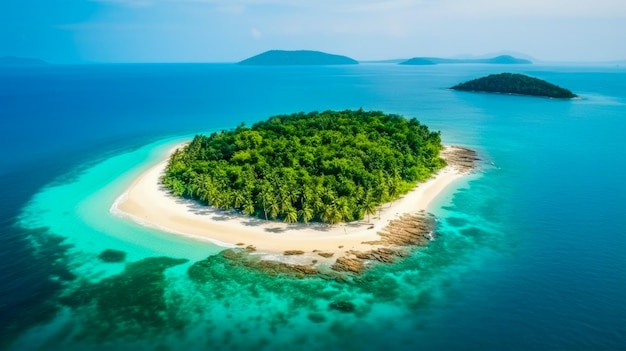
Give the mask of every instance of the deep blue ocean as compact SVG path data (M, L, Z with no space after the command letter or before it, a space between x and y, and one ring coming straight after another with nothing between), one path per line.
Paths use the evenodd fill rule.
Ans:
M626 66L493 65L404 66L387 64L320 67L250 67L227 64L135 64L131 65L60 65L0 68L0 349L15 350L396 350L626 350ZM400 263L371 269L360 281L345 283L324 280L271 277L227 264L218 258L219 246L145 228L110 214L111 204L141 171L158 161L168 148L195 135L250 124L276 114L358 108L412 116L441 133L444 143L474 148L482 159L478 170L448 190L429 210L438 217L438 239ZM568 101L531 97L457 92L446 89L460 82L500 72L517 72L543 79L577 92L581 99ZM109 264L98 257L106 248L125 252L124 262ZM329 302L348 299L357 307L352 314L329 309ZM199 274L192 274L195 262L213 257Z

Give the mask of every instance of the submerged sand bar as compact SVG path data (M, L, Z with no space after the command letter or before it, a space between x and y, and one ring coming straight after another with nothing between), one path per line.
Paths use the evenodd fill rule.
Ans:
M364 242L381 240L378 233L386 227L390 221L408 213L417 213L428 208L429 204L446 188L468 173L471 169L458 160L459 152L467 149L447 146L442 155L450 164L427 181L421 184L398 200L382 206L382 211L372 215L368 223L367 217L361 221L331 225L315 223L303 224L290 224L274 221L269 221L239 214L232 211L224 211L172 196L159 181L167 164L167 158L143 172L115 202L110 209L113 213L133 220L143 225L176 234L209 241L224 247L253 246L259 254L280 255L287 251L319 252L334 253L334 258L349 255L351 250L362 251L372 250L373 246Z

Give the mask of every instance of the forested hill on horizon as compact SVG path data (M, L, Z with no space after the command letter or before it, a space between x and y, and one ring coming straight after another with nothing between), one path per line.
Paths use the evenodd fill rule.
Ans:
M430 57L415 57L399 63L403 65L424 65L447 64L532 64L532 61L525 59L519 58L509 55L502 55L491 58L471 59L453 59Z
M468 81L451 87L452 90L476 92L496 93L524 95L565 99L570 99L578 97L569 90L543 80L516 73L502 73L500 74L494 74L484 77Z
M414 65L461 64L496 64L503 65L536 64L609 65L626 65L626 59L619 59L599 61L583 61L575 59L554 61L535 58L522 53L508 53L474 56L460 55L455 58L447 58L423 56L410 58L397 58L373 59L355 59L349 56L333 54L321 51L309 50L269 50L240 61L226 61L207 59L201 59L190 57L186 59L174 60L161 60L148 58L143 60L98 60L60 61L50 62L37 57L18 56L10 53L0 57L0 67L21 66L47 66L95 64L143 64L160 63L164 64L207 63L223 63L258 66L321 65L389 64Z
M307 50L297 50L293 51L281 50L270 50L244 60L239 62L240 65L318 65L337 65L358 64L358 62L350 57L317 51Z

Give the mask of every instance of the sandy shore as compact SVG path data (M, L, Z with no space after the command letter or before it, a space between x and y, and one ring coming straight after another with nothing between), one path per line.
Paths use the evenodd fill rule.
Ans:
M284 260L282 253L288 250L299 250L309 253L314 251L333 252L335 258L344 255L351 250L366 251L372 249L372 245L363 242L380 240L378 232L387 226L388 222L406 213L415 213L427 209L430 203L445 189L469 172L453 164L448 166L398 200L384 206L381 212L371 216L370 222L366 220L330 226L316 223L312 224L290 224L253 218L228 211L217 210L191 201L173 197L159 182L167 163L167 158L141 174L123 194L112 205L111 210L114 214L131 219L143 225L155 228L172 233L209 241L224 247L243 247L252 245L258 252Z

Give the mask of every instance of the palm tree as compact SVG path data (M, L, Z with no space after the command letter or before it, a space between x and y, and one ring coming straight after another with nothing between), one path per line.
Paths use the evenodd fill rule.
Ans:
M205 201L211 206L218 207L215 205L215 201L218 193L217 192L214 188L211 188L207 190L205 194Z
M334 203L336 199L336 194L334 190L330 188L326 188L324 192L323 193L323 198L325 203L327 204Z
M276 199L275 197L271 197L270 200L269 204L270 218L274 219L275 218L280 214L280 204L279 199Z
M255 211L254 205L252 200L251 198L247 198L244 203L242 212L246 215L252 215Z
M390 176L387 180L387 186L389 195L393 198L394 197L398 194L401 180L399 173L397 169L394 169L393 176Z
M283 185L278 188L277 197L279 201L278 206L280 211L278 212L284 213L286 212L289 206L291 206L291 201L289 195L289 190L287 186Z
M206 175L204 174L200 174L202 175L197 175L193 177L186 188L187 196L189 196L193 198L201 199L202 201L203 193L203 189L202 184L204 179Z
M209 176L202 175L200 181L199 188L197 191L197 195L200 200L205 202L211 206L213 199L215 195L215 189L213 185L212 180Z
M308 203L313 199L314 195L313 191L310 186L306 185L303 185L302 191L300 193L300 204L302 209L304 209L305 205L305 203Z
M223 203L223 198L222 193L218 192L216 192L212 198L211 203L212 206L216 208L221 208L221 207Z
M243 205L246 200L246 198L242 190L237 190L233 192L233 203L235 208L240 209L241 209Z
M292 206L290 206L286 211L286 215L284 221L288 223L296 223L298 218L296 209Z
M367 196L366 195L365 201L363 205L363 208L365 212L368 216L368 222L370 222L371 216L373 214L376 212L376 202L374 201L372 196L371 196L369 192Z
M364 205L358 205L354 208L353 217L354 218L355 218L358 220L365 218L365 210L363 206Z
M313 210L307 205L306 203L300 212L300 217L304 223L308 223L313 217L314 215Z
M389 196L389 188L388 190L386 179L383 177L379 182L376 187L376 194L380 203L385 203Z
M326 206L320 195L319 197L318 194L316 194L314 195L313 204L313 208L315 212L319 214L323 213L324 209Z
M330 224L334 224L342 221L343 218L341 210L335 205L334 205L330 207L332 208L331 216L331 219Z
M379 217L382 210L382 205L388 200L389 196L389 190L387 186L387 183L386 178L382 171L381 171L379 175L379 180L376 186L376 197L380 206L379 207Z
M268 212L270 203L273 201L273 196L271 192L270 184L266 181L262 181L260 185L260 191L257 197L257 202L261 208L263 208L265 219L268 220Z
M364 202L366 194L365 190L362 186L358 186L356 189L354 196L354 199L357 204L362 205Z
M333 205L329 205L324 205L324 207L321 212L321 218L324 223L332 224L333 212L334 212L333 207Z
M342 197L337 200L336 204L337 212L338 210L338 215L340 219L337 221L343 221L347 222L352 219L351 218L352 216L347 198L343 197Z
M219 205L217 205L217 207L224 210L232 208L232 194L225 189L218 193L217 198L219 198Z
M288 200L289 200L290 204L296 204L300 194L300 191L295 184L293 185L288 187L286 191L286 195Z

